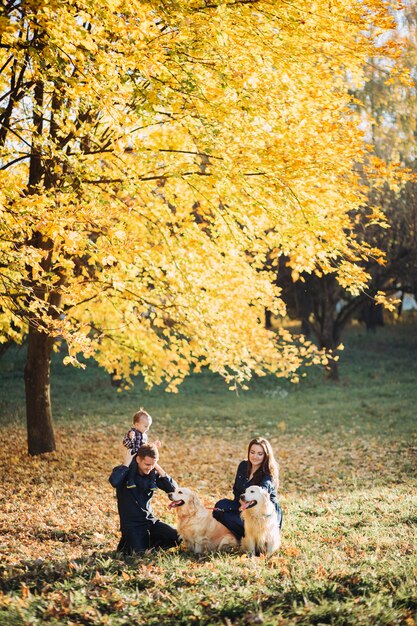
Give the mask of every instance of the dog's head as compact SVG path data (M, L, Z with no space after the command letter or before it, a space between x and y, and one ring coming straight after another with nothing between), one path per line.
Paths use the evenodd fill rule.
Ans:
M168 496L171 501L168 508L171 509L177 509L183 507L188 510L197 508L199 501L197 495L191 490L187 488L179 488L173 492L169 493Z
M240 497L241 511L244 511L253 507L260 507L265 508L268 504L270 499L268 492L264 489L260 487L255 485L247 488L244 493Z

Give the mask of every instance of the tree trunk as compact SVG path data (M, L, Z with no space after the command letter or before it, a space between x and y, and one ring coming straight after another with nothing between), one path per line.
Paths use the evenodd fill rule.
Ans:
M334 351L338 343L337 329L335 324L336 312L336 305L338 294L335 281L333 277L326 277L321 281L322 289L321 315L320 318L320 348L324 348L328 359L328 363L325 367L325 379L331 381L339 381L338 363L334 359Z
M325 366L325 379L331 381L339 381L339 375L338 364L334 357L334 351L337 346L334 335L334 325L330 314L326 319L322 329L322 334L320 340L320 348L324 348L328 361L328 362Z
M28 436L28 451L31 456L55 450L55 441L52 422L52 416L50 394L50 367L51 355L54 339L40 330L35 315L32 315L29 323L27 359L24 372L26 400L27 432ZM42 81L35 83L34 94L33 122L35 131L32 136L32 145L29 167L28 194L34 194L44 175L44 165L38 142L42 136L43 126L44 87ZM29 243L35 247L50 251L41 264L44 271L49 271L51 262L51 241L44 241L40 233L34 232ZM33 278L32 288L34 293L39 300L47 300L45 285Z
M50 369L51 355L54 339L39 331L31 324L29 329L27 361L24 372L26 399L27 430L28 436L28 451L30 455L36 455L56 450L52 419L50 392Z
M325 379L331 381L339 381L339 376L338 363L334 360L333 355L333 351L331 348L330 350L326 349L326 355L329 363L325 367Z
M271 311L265 308L265 329L270 330L272 329L272 315Z

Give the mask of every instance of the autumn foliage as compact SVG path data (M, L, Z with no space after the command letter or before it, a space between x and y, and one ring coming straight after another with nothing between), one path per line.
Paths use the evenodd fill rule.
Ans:
M140 371L149 385L165 379L173 391L193 367L209 366L234 384L266 370L293 377L303 358L315 358L305 346L300 353L287 335L274 334L264 328L264 310L282 314L284 309L275 280L276 259L287 254L294 278L303 271L335 274L340 284L358 293L368 279L360 263L370 252L366 244L357 240L353 221L364 200L356 167L364 155L363 137L351 106L350 85L360 83L366 58L393 53L379 38L394 23L381 0L358 3L348 0L308 2L149 2L116 0L71 2L38 0L9 1L1 8L0 93L5 106L0 113L0 184L2 289L0 295L1 341L29 339L26 385L31 440L50 427L50 397L41 391L49 387L49 359L56 337L63 337L68 345L67 363L76 363L80 352L93 357L112 374L125 381ZM55 448L51 437L49 444L32 447L33 453Z

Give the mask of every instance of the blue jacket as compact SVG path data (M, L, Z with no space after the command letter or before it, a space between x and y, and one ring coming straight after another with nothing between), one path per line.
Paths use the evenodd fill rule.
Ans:
M253 480L249 480L248 475L248 461L244 460L239 464L233 488L233 492L235 501L238 502L240 497L245 491L247 487L257 484L268 492L278 514L281 515L281 508L279 504L277 493L274 484L270 475L265 475L259 483Z
M116 488L117 501L120 520L120 528L122 533L127 529L140 525L146 525L150 522L153 523L157 521L152 510L151 499L156 489L159 488L168 493L174 491L178 486L176 482L169 476L161 477L154 468L148 475L142 475L136 472L135 479L136 487L127 489L126 482L129 468L124 465L114 467L109 478L111 485Z

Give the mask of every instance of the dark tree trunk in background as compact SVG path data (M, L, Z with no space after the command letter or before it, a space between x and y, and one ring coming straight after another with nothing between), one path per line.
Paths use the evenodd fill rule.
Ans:
M13 340L9 340L1 344L0 345L0 358L6 353L9 348L10 347L14 344Z
M34 455L56 450L52 419L50 392L50 368L51 356L54 339L39 331L31 325L28 336L28 348L27 359L24 372L26 399L27 431L28 435L28 453Z
M325 379L331 381L339 381L339 375L338 364L334 357L335 351L339 343L340 335L336 320L336 308L338 300L340 296L340 288L333 276L324 276L320 279L313 279L316 285L314 285L317 296L313 301L314 322L312 328L317 337L320 348L325 350L328 362L325 366Z
M334 358L334 353L337 346L335 345L333 341L326 342L323 337L324 344L320 347L325 349L326 354L328 362L325 366L325 379L331 381L339 381L339 373L338 362Z
M325 301L323 304L320 328L317 334L319 342L319 347L325 350L328 362L325 366L325 376L326 380L337 381L339 380L339 375L338 364L334 357L334 353L339 343L334 322L334 308L331 302Z
M311 327L309 319L313 309L311 295L308 290L306 283L296 282L294 292L296 307L298 313L298 317L301 321L301 333L307 338L309 338L311 334Z
M383 309L382 304L376 304L374 300L369 300L364 303L361 311L360 320L364 322L368 331L370 330L374 332L376 331L377 326L384 326Z
M271 330L272 328L272 314L270 310L266 309L265 310L265 327L267 330Z
M328 360L328 364L325 368L325 376L326 380L335 382L339 381L339 374L338 363L334 360L332 354L333 354L332 350L327 352Z

